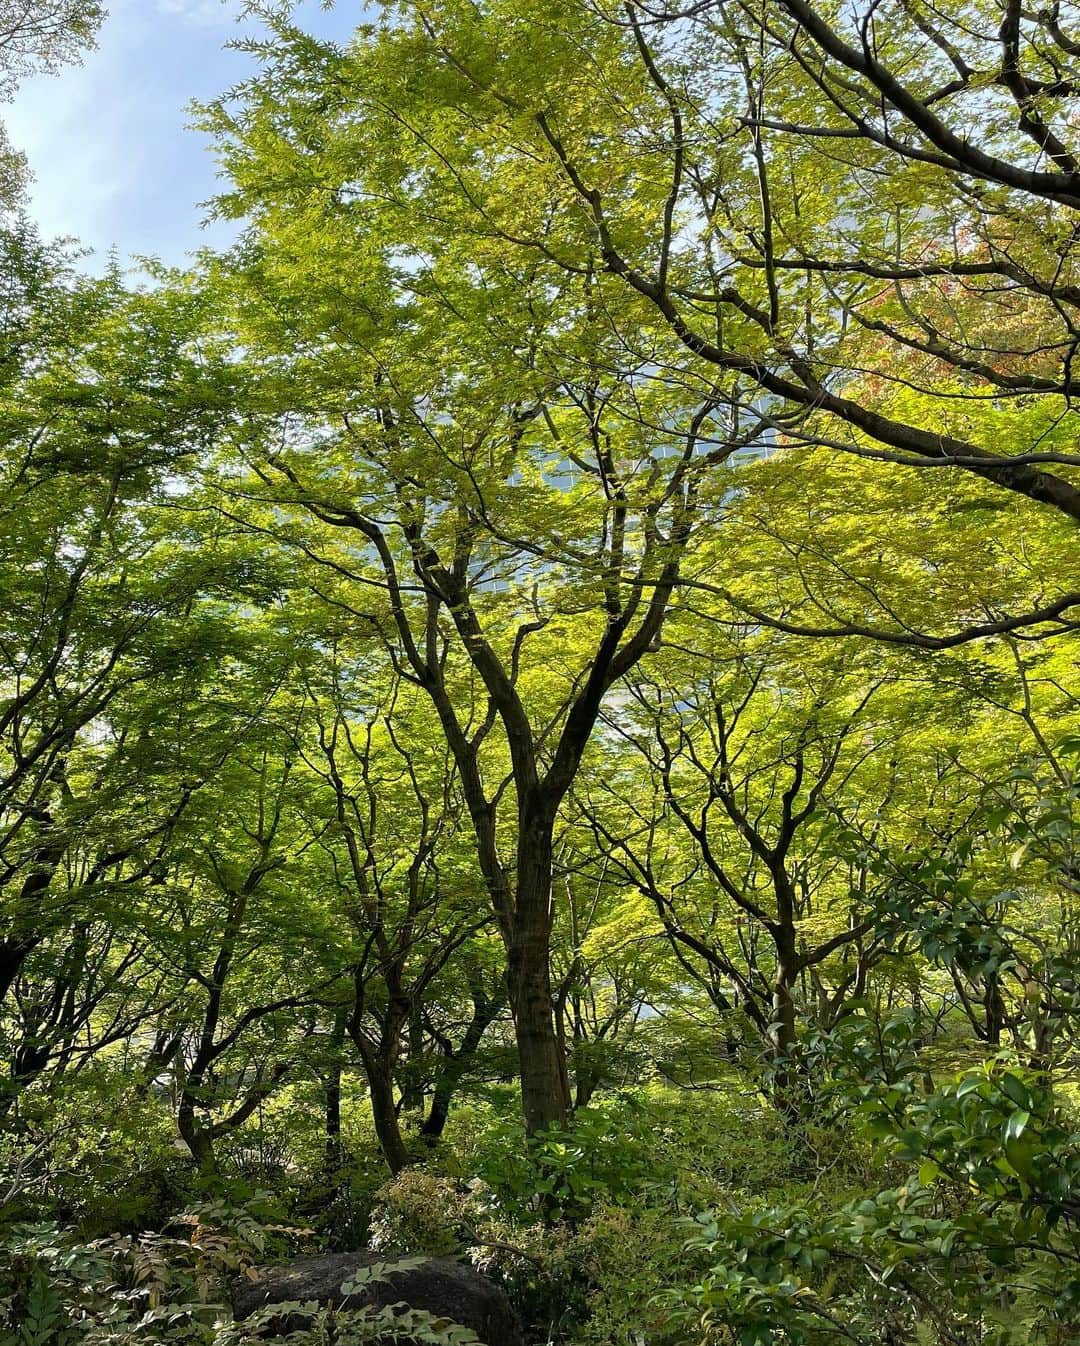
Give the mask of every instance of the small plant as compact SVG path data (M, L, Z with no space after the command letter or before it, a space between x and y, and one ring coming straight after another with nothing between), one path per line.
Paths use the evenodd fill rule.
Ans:
M581 1221L598 1205L617 1204L633 1199L642 1192L669 1183L675 1175L670 1156L657 1148L652 1116L637 1100L627 1097L613 1101L613 1106L578 1109L571 1130L553 1129L535 1135L527 1144L509 1128L493 1136L481 1163L483 1175L499 1204L526 1221L542 1213L549 1221Z
M450 1179L416 1168L408 1168L387 1183L377 1192L369 1226L369 1245L374 1251L406 1254L453 1255L461 1252L466 1245L465 1197Z
M0 1252L6 1255L0 1269L0 1345L5 1346L126 1346L182 1343L203 1346L230 1316L226 1305L228 1280L249 1273L256 1261L283 1253L305 1240L309 1231L264 1221L255 1202L243 1207L205 1206L174 1219L171 1232L118 1235L86 1243L54 1225L15 1226L0 1239Z

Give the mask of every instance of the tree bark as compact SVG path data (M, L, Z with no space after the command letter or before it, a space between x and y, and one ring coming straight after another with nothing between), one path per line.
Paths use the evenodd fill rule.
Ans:
M324 1149L326 1169L331 1174L335 1173L342 1165L341 1124L341 1096L342 1052L345 1030L345 1014L339 1010L335 1017L331 1037L332 1057L324 1084Z
M558 1039L550 974L550 940L553 923L552 888L553 816L531 816L523 809L519 836L514 930L508 945L508 984L518 1050L524 1120L529 1136L552 1127L565 1127L570 1123L571 1107L566 1062Z
M355 1011L349 1026L349 1032L359 1054L367 1079L374 1127L381 1150L391 1173L396 1176L410 1163L411 1157L402 1135L394 1094L394 1071L400 1051L401 1037L411 1007L408 1001L392 1002L387 1008L379 1030L378 1041L374 1042L363 1033L360 1016Z
M423 1112L426 1101L425 1082L420 1073L419 1064L423 1056L424 1046L424 1038L419 1003L415 1003L410 1013L408 1025L408 1070L405 1072L401 1094L401 1106L404 1111Z
M177 1117L177 1124L180 1135L190 1152L201 1176L211 1176L216 1174L218 1169L212 1136L208 1129L200 1125L195 1114L195 1099L190 1075L183 1086Z
M452 1100L469 1062L475 1055L485 1032L498 1015L505 1004L505 997L501 992L489 997L479 990L473 989L473 1013L460 1046L448 1055L437 1076L428 1115L421 1128L421 1135L429 1145L434 1145L442 1135L448 1119Z
M391 1173L395 1176L410 1164L410 1156L402 1135L395 1103L392 1070L382 1053L361 1050L369 1085L369 1093L375 1131L381 1149Z
M806 1101L806 1078L799 1050L796 1007L793 989L802 965L797 948L796 915L796 897L780 852L774 856L771 868L777 904L777 918L771 929L777 959L773 988L772 1011L773 1085L776 1106L787 1121L796 1122L804 1114Z

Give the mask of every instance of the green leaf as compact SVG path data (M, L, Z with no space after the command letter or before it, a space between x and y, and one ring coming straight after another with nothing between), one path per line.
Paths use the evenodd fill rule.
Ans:
M1017 1140L1023 1133L1031 1117L1031 1113L1024 1109L1018 1109L1009 1118L1006 1124L1005 1133L1006 1140Z
M1032 1107L1032 1098L1029 1088L1021 1078L1008 1071L1002 1078L1002 1090L1018 1107L1029 1111Z

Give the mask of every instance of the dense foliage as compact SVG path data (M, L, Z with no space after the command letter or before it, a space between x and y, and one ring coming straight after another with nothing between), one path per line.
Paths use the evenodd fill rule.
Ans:
M315 41L278 6L256 6L255 76L200 112L227 179L215 209L243 223L237 244L177 272L89 277L26 219L11 159L0 247L0 1343L6 1346L234 1345L259 1331L230 1321L229 1280L302 1248L466 1256L506 1286L536 1343L1055 1346L1080 1338L1080 753L1077 396L1080 12L1066 3L1034 13L1009 0L599 6L589 0L405 0L372 15L345 48ZM101 17L97 4L12 5L0 32L0 88L76 56ZM314 1306L296 1342L469 1339L429 1314L334 1314Z

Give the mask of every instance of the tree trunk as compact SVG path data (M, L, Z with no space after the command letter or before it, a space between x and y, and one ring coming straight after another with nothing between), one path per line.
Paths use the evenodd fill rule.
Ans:
M806 1079L799 1053L796 1008L792 990L798 971L794 928L784 923L774 933L777 951L777 965L773 991L772 1016L773 1078L774 1102L787 1121L796 1122L804 1115L806 1102Z
M586 1064L580 1060L575 1060L575 1087L574 1106L575 1110L587 1108L599 1084L599 1075L595 1068L591 1065Z
M403 1074L403 1082L401 1092L401 1106L403 1111L423 1112L426 1100L425 1082L420 1073L420 1066L424 1052L424 1036L419 1003L415 1003L410 1012L408 1024L408 1069Z
M218 1171L212 1136L207 1129L199 1125L195 1115L195 1099L186 1083L181 1096L178 1112L178 1129L194 1160L201 1176L205 1177L215 1175Z
M335 1017L331 1037L332 1057L324 1085L324 1122L325 1162L328 1173L333 1174L342 1166L341 1128L341 1096L342 1052L345 1030L345 1014L340 1010Z
M447 1057L437 1076L428 1115L421 1128L421 1135L429 1145L434 1145L442 1135L448 1118L452 1099L468 1064L478 1049L484 1033L498 1015L505 1002L501 993L488 998L477 990L473 991L473 1013L459 1048Z
M392 1174L396 1176L410 1163L410 1156L401 1133L394 1095L392 1067L382 1054L369 1052L364 1056L365 1070L367 1075L375 1132L385 1159Z
M552 1127L568 1127L571 1113L567 1067L556 1029L550 971L550 939L553 922L551 894L553 818L522 816L519 837L514 929L508 950L508 982L518 1050L523 1110L527 1134L532 1135Z
M0 1002L4 999L17 977L27 957L42 941L39 937L26 936L22 938L6 937L0 941Z
M362 1062L367 1080L375 1132L385 1159L392 1174L396 1175L412 1161L402 1135L394 1095L394 1071L400 1051L401 1037L411 1006L407 999L392 998L381 1024L377 1043L366 1037L355 1013L348 1030Z
M1006 1024L1006 1009L1000 981L997 973L988 973L986 977L985 994L985 1020L986 1042L996 1048L1000 1047L1002 1037Z

